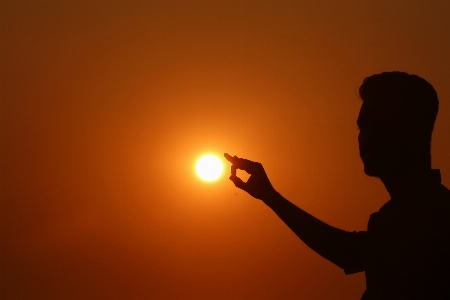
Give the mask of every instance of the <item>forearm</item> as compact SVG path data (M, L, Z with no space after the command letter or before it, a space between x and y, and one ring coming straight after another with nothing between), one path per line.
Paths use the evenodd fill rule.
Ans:
M271 208L292 231L308 246L320 255L343 269L350 258L352 244L352 233L333 227L312 216L283 197L279 193L274 193L262 201Z

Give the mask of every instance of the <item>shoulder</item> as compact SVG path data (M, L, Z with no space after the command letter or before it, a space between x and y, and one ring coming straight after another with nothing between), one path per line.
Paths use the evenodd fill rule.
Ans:
M430 227L440 224L440 226L444 225L445 228L450 227L450 190L440 184L437 185L426 193L416 195L408 199L392 199L387 202L376 212L370 215L369 223L376 224L380 222L384 223L388 223L392 225L409 223L413 227L419 226Z

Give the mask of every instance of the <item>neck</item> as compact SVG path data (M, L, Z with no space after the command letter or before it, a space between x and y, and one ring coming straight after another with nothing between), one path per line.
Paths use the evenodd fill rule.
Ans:
M412 170L399 170L394 172L390 172L384 176L380 176L380 178L392 198L397 198L405 196L409 196L417 193L424 190L424 188L428 187L432 181L431 169L431 168Z

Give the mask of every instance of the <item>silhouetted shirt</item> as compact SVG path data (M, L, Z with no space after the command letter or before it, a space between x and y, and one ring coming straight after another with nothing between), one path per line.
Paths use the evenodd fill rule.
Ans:
M352 233L353 237L351 241L351 257L344 267L345 274L350 274L365 271L366 281L366 289L361 300L385 299L450 299L450 191L442 185L439 170L432 170L431 176L419 184L411 187L409 192L400 197L390 199L378 212L371 214L366 231Z

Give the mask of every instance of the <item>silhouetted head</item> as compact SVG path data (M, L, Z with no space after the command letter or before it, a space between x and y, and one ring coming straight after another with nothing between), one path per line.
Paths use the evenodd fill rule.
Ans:
M393 174L425 171L431 169L431 157L430 150L432 132L438 109L438 98L435 90L427 81L415 75L411 75L403 72L385 72L365 78L359 90L360 97L363 101L357 123L360 130L359 139L358 137L361 158L364 164L365 173L370 176L381 177Z

